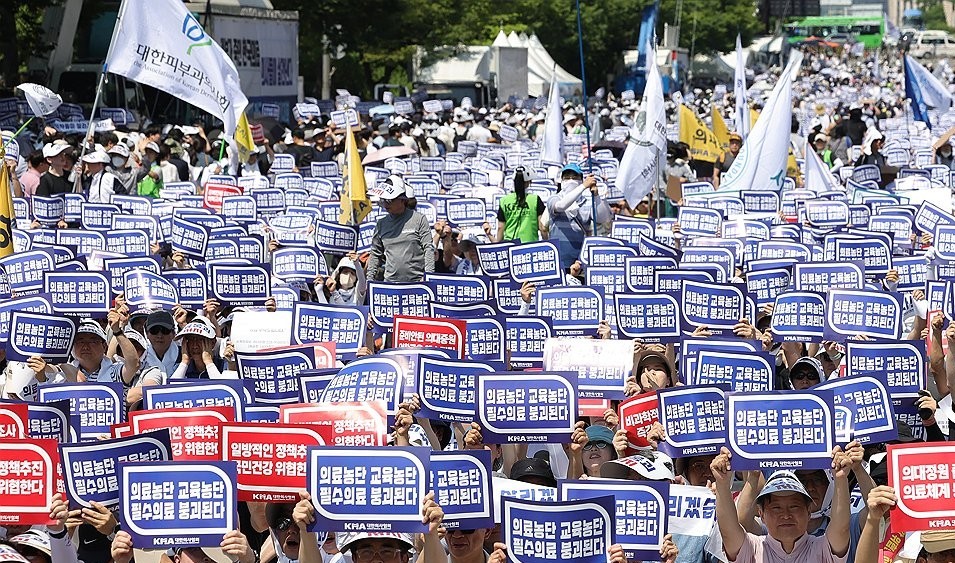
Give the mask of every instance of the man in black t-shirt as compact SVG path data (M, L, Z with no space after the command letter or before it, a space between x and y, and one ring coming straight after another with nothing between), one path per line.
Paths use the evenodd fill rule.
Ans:
M67 152L72 150L72 146L62 141L57 141L44 146L43 155L50 166L48 171L41 176L35 194L37 196L45 197L62 196L73 191L73 185L68 181L66 168L68 164Z
M288 146L285 152L292 155L295 159L296 167L300 173L309 174L311 162L316 161L316 149L311 145L305 143L305 131L301 129L296 129L292 134L293 144Z

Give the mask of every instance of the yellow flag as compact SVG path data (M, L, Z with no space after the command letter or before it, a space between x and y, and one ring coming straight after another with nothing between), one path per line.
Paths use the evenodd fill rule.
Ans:
M0 147L0 257L4 257L12 255L14 251L14 247L12 231L12 227L14 219L14 212L12 198L12 188L9 176L9 171L4 161L5 155L5 150ZM2 140L0 140L0 146L2 146Z
M723 151L729 150L729 137L730 133L718 108L714 104L712 107L712 119L713 131Z
M688 144L690 148L691 159L714 163L722 152L720 144L716 136L696 115L693 111L682 103L679 108L679 116L680 124L679 135L680 141Z
M754 127L757 121L760 114L761 113L756 110L750 107L751 129Z
M235 134L241 164L247 163L252 153L256 149L251 129L244 111L239 118Z
M371 203L367 196L363 169L359 155L352 127L347 127L345 158L343 169L343 184L340 203L341 212L339 220L339 224L358 224L366 217L371 210Z

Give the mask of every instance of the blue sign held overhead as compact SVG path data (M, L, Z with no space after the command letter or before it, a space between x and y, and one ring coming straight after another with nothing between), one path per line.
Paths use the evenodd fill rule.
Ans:
M569 439L577 418L578 396L576 386L577 373L572 372L500 372L479 375L477 382L476 403L477 419L481 426L486 443L498 443L547 442L562 443Z
M473 450L456 452L431 452L430 457L430 489L435 495L435 501L444 511L443 525L449 530L468 530L494 528L494 502L491 490L491 461L490 452L486 450Z
M613 496L600 496L577 501L559 502L535 502L503 498L502 531L509 558L520 563L551 563L555 561L573 561L577 563L607 563L609 548L616 542L615 525L615 504Z

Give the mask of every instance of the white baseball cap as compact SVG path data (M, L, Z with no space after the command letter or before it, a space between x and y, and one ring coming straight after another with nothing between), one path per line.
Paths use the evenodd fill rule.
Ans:
M128 158L130 154L128 147L122 143L118 143L112 147L107 151L109 154L113 154Z
M144 150L152 150L158 154L160 151L160 149L157 143L151 141L151 142L147 143L145 146Z
M216 338L216 332L210 321L203 317L196 317L184 326L176 335L176 340L180 340L187 335L196 335L211 339Z
M757 501L772 494L788 495L795 494L801 494L812 503L812 498L799 480L793 472L785 470L781 470L773 473L766 482L756 499Z
M350 533L336 533L336 542L339 550L343 552L347 550L351 545L359 541L367 539L394 539L406 544L409 549L414 547L413 535L409 533L375 532L354 532Z
M96 163L107 164L111 161L109 155L105 152L98 150L87 154L81 159L85 162L90 163Z
M77 329L77 334L93 334L105 342L107 342L107 337L105 332L96 321L87 319L80 322L80 323Z
M64 141L58 140L44 146L42 150L44 158L52 158L73 147Z
M393 200L403 196L407 198L414 197L413 187L409 185L398 175L390 175L384 182L378 183L376 187L370 192L370 199L374 201L383 200Z

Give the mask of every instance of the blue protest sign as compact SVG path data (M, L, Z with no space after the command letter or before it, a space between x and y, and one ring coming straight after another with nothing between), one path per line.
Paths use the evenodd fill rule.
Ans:
M576 387L577 374L572 372L498 372L478 375L476 395L476 414L486 443L509 443L542 442L564 443L569 439L577 418L578 397Z
M723 215L719 210L700 207L681 207L679 210L678 221L681 233L686 236L719 236Z
M744 208L747 213L777 213L780 201L779 194L773 191L754 190L742 191L738 194L743 203Z
M33 217L36 221L44 225L56 225L59 221L64 219L65 207L65 198L59 197L50 197L32 196L30 202L32 207Z
M98 250L105 250L106 246L106 240L105 236L102 232L87 230L56 230L56 245L76 247L78 255L89 255Z
M207 246L205 260L209 262L217 260L230 259L235 259L239 258L239 250L238 245L235 240L229 239L211 239Z
M916 214L914 224L923 233L930 233L934 234L938 225L955 225L955 216L943 210L926 199L921 203Z
M113 215L122 213L120 209L117 205L97 203L83 203L81 207L81 223L83 228L93 230L109 230L112 226L112 219Z
M302 346L297 348L262 352L235 352L237 370L242 381L253 381L256 401L265 404L280 404L297 402L300 395L299 375L302 371L316 369L315 349L310 346Z
M77 384L68 383L44 385L39 388L38 397L40 402L47 403L65 400L69 400L71 414L78 412L82 439L94 439L104 434L110 434L111 426L122 422L126 411L122 383L102 383L86 382Z
M105 240L105 251L120 253L133 257L145 257L151 255L150 241L150 237L147 231L142 230L126 229L119 230L114 227L104 234Z
M907 257L893 257L892 261L893 267L898 273L899 279L897 287L898 291L906 292L924 288L928 269L928 264L923 255L916 255Z
M449 304L458 304L485 301L490 297L490 278L482 276L425 273L425 281L432 289L437 302Z
M477 251L483 272L489 276L494 278L505 277L509 275L510 271L509 254L508 250L513 244L509 242L489 244L477 245Z
M927 388L928 359L924 340L900 340L855 341L849 340L846 344L846 377L858 375L885 376L887 388L894 404L901 404L903 399L913 400L919 396L919 391Z
M832 391L777 391L760 393L727 393L728 446L733 455L733 466L735 470L776 469L831 469L832 450L835 445L835 424Z
M485 450L454 452L431 452L430 457L430 489L435 495L435 501L444 511L443 525L449 530L461 529L466 530L494 528L494 504L491 489L491 461L490 452Z
M681 325L684 332L692 333L696 327L704 325L715 334L732 334L732 329L741 319L746 318L745 311L745 296L743 291L735 286L685 280L682 285L681 298Z
M498 278L492 280L493 288L493 293L498 310L503 313L511 315L515 315L520 314L526 304L527 310L524 312L533 314L535 305L533 297L530 303L525 303L521 295L522 283L513 281L508 278Z
M176 287L164 277L152 272L136 269L127 271L124 275L124 295L127 303L131 310L164 308L170 309L180 302Z
M111 507L119 504L120 484L120 465L130 462L152 462L167 461L173 458L168 428L131 437L102 440L80 444L60 444L59 448L67 496L72 507L92 508L92 502L97 502L107 507Z
M130 534L136 548L197 547L218 548L225 534L238 528L236 479L236 462L184 462L157 462L123 463L119 471L120 491L120 513L122 529Z
M849 207L845 202L825 200L826 199L816 199L803 202L807 220L811 226L821 228L829 228L849 225Z
M847 440L858 440L861 444L880 443L897 440L899 435L884 372L880 374L872 374L835 378L814 386L812 390L830 390L833 394L833 405L838 406L842 405L847 406L852 414L851 433L847 436Z
M49 295L50 303L54 312L69 315L96 315L105 316L111 308L111 294L109 280L105 274L98 272L47 272L44 277L44 293Z
M491 317L465 318L466 326L464 357L473 361L490 362L503 367L505 360L505 326L503 318Z
M509 560L521 563L551 563L555 561L573 561L577 563L607 563L609 547L615 543L615 508L613 495L566 502L534 502L503 498L502 531Z
M659 419L666 432L666 438L658 444L658 449L673 458L718 454L721 447L725 445L727 437L725 409L725 387L710 385L684 386L657 390Z
M604 318L603 296L601 292L595 288L576 286L550 287L541 288L536 291L536 310L538 315L551 318L554 331L559 335L595 335L599 322Z
M237 266L216 264L209 267L209 295L223 305L242 306L261 305L270 297L271 280L268 268L261 265L247 265Z
M323 258L317 249L309 247L292 246L279 248L272 253L272 272L274 276L288 282L298 281L311 282L319 275L327 275L327 269Z
M316 221L314 232L315 242L322 251L334 254L344 255L357 250L358 238L358 232L356 227L323 221Z
M336 342L336 355L347 360L354 359L355 355L364 344L365 330L368 317L368 307L360 307L342 306L313 303L295 302L292 309L293 313L292 344L305 344L317 342Z
M562 281L563 273L560 265L558 249L555 243L546 241L508 246L508 262L510 266L510 273L512 281L523 282L528 281L533 282Z
M209 228L187 220L177 215L173 217L171 235L169 239L174 252L181 252L188 257L203 260L206 254L206 250L209 240Z
M618 294L614 296L617 316L617 327L621 334L628 338L638 338L647 343L669 343L679 341L681 334L678 314L679 306L676 298L669 294L651 294Z
M492 373L496 370L488 364L462 360L448 360L423 356L418 356L418 365L417 392L420 398L421 406L418 416L434 420L469 423L475 419L475 390L477 376L484 373Z
M625 383L633 369L633 344L627 340L567 338L551 338L546 341L544 349L544 370L550 372L573 372L577 374L578 397L584 399L625 399Z
M903 215L883 215L871 216L866 227L871 231L887 233L891 235L893 240L893 246L902 248L911 249L912 245L911 237L913 232L913 222L911 217Z
M43 286L44 273L54 269L54 261L51 254L42 250L32 250L0 258L0 266L6 275L10 289L15 293L21 293L41 290Z
M185 380L172 385L156 386L147 386L143 388L143 402L146 410L177 408L230 407L235 410L234 420L238 422L244 422L244 405L248 403L245 388L242 381L236 380L198 380Z
M641 219L635 218L623 220L617 219L613 222L611 229L611 237L635 245L639 243L639 236L642 235L653 238L654 231L653 224L647 219Z
M254 222L257 218L257 210L256 201L254 197L250 195L229 195L222 198L221 215L238 222Z
M771 319L773 334L784 341L809 342L820 342L823 338L825 322L825 312L826 300L824 294L802 291L779 293L776 298Z
M445 211L449 222L455 225L480 225L486 221L486 217L485 200L477 198L458 198L447 200Z
M726 386L733 391L768 391L772 389L775 376L775 357L765 352L711 351L701 350L696 358L696 370L689 380L692 385L707 385Z
M180 300L180 304L189 307L202 307L207 297L207 285L206 278L203 271L193 269L191 270L170 270L166 271L162 274L175 288Z
M60 443L76 442L80 440L78 435L79 417L70 415L70 403L67 399L48 403L28 403L29 429L30 437L36 439L53 439Z
M260 214L269 214L281 213L285 208L285 199L283 191L277 188L255 188L247 193L255 199L257 210Z
M818 263L795 263L793 274L793 288L798 291L827 292L831 289L863 289L865 275L861 265L854 263L831 263L822 262Z
M626 290L634 292L649 292L654 291L655 281L654 271L658 270L673 269L677 268L677 262L674 258L668 257L645 257L627 259L625 263L625 270L626 274L625 278Z
M423 502L431 483L430 464L430 449L407 447L374 448L354 447L309 447L306 474L307 485L315 510L314 529L330 531L426 532L428 525L422 523L421 512Z
M654 238L649 237L641 234L637 245L641 256L654 257L663 257L676 258L678 253L676 249L663 242L660 242ZM655 233L655 237L661 236L659 227Z
M417 283L401 283L369 282L368 287L369 295L370 313L374 324L380 329L391 329L396 315L423 317L428 317L428 302L433 301L435 297L432 290L427 284Z
M682 341L681 372L688 374L696 374L698 356L703 351L755 353L761 351L763 347L761 342L757 341L742 340L737 338L729 339L721 339L720 338L686 338Z
M683 249L680 266L685 268L687 264L695 264L699 263L716 265L723 269L725 277L728 279L734 277L736 266L735 253L728 248L718 247L693 246Z
M773 268L756 271L751 271L746 274L747 291L754 296L757 306L761 307L765 305L773 303L778 295L786 290L790 287L791 279L791 268Z
M512 369L541 368L543 363L545 341L552 336L552 329L551 320L546 317L519 316L506 319L506 337L507 349L510 353L509 362Z
M826 339L841 342L861 334L872 338L883 338L897 340L901 339L902 323L902 307L899 294L866 290L859 291L851 290L831 289L828 294L826 308L826 323L824 335Z
M834 243L834 259L838 262L860 262L864 264L864 269L867 276L884 275L892 268L892 251L891 246L882 240L874 239L862 239L858 240L836 239Z
M562 480L558 483L559 497L561 501L581 501L601 497L611 492L615 502L615 508L613 521L615 528L615 543L622 546L627 560L653 560L658 559L665 535L670 531L668 524L670 483L649 481L641 482L629 482L616 480L589 479L576 481Z
M8 341L6 345L7 360L25 361L34 356L41 356L52 364L66 362L70 357L76 332L76 322L67 317L13 310L11 314L9 325Z
M110 203L118 206L123 214L127 214L135 216L148 216L152 215L152 198L144 196L132 195L125 195L115 194L110 197Z
M398 404L401 402L404 383L404 370L396 360L379 355L360 358L351 362L334 375L322 391L320 402L356 402L381 401L385 403L389 413L396 412Z

